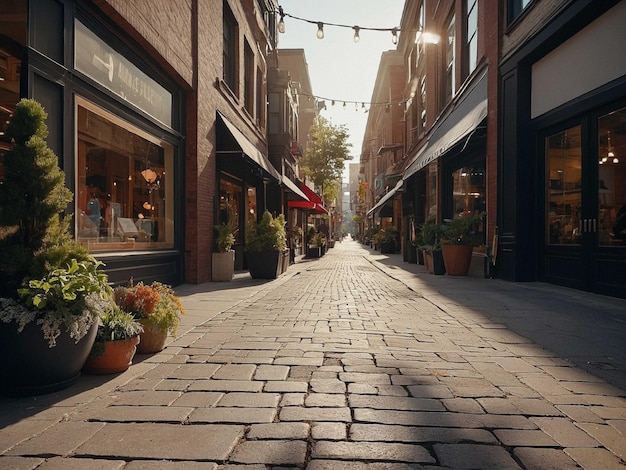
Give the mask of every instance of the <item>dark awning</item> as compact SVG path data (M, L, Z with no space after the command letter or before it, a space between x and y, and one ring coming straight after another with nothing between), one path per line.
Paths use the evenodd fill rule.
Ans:
M444 154L463 139L474 131L487 116L487 76L486 71L472 84L470 89L466 90L449 114L445 116L432 132L425 145L420 148L412 158L412 162L404 172L403 179L407 179L421 169Z
M303 191L292 181L287 177L283 176L281 181L287 190L294 194L294 198L304 201L309 201L309 199Z
M380 209L397 193L399 189L403 186L404 180L400 179L397 183L396 186L385 194L372 209L369 210L366 215L368 216L372 214L376 211Z
M270 176L279 181L281 180L281 175L273 166L265 155L230 121L218 111L217 115L226 127L235 140L240 148L240 152L248 158L255 164L262 169ZM221 149L216 152L222 154L233 153L233 151Z

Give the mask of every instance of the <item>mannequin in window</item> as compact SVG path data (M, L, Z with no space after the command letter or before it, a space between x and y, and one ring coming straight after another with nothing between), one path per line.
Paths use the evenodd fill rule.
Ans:
M92 193L90 198L87 204L87 208L86 212L91 220L98 230L100 229L101 215L101 205L99 200L96 194Z

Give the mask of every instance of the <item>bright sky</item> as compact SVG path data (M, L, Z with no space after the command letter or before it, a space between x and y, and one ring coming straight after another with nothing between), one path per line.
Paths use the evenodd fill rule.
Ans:
M320 113L336 125L345 124L350 135L352 160L346 163L358 163L368 114L361 109L361 102L370 102L382 52L396 47L392 42L392 33L387 31L361 31L358 44L353 41L354 32L352 28L343 28L324 25L324 40L316 39L317 26L285 16L285 34L279 34L279 48L303 48L305 52L314 95L326 98L327 109ZM388 28L399 27L405 0L278 0L284 12L308 20L372 28ZM343 108L343 100L358 101L358 112L353 103ZM331 107L331 99L336 99L335 108Z

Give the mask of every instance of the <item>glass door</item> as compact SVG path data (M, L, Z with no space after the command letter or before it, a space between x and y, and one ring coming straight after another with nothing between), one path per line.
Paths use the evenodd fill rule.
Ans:
M626 282L626 224L626 107L606 113L589 114L578 123L567 128L548 133L543 139L545 162L545 210L541 272L543 280L576 288L622 297L626 297L624 286Z

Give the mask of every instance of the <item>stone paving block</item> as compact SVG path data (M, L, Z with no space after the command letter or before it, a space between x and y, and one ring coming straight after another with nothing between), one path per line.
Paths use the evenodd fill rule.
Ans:
M188 391L208 391L231 392L239 391L242 392L259 392L263 389L264 383L259 381L227 380L200 380L193 383L188 387Z
M414 426L403 426L353 423L350 428L350 439L354 441L374 441L426 443L431 442L454 443L470 442L486 444L496 444L497 441L493 434L485 430L479 429L457 429Z
M550 436L563 447L599 447L599 443L573 424L569 419L565 418L535 417L529 419L534 423L543 431Z
M502 367L505 371L513 373L536 373L541 371L535 367L527 362L522 358L514 357L499 357L495 359L496 364Z
M389 396L399 396L403 397L408 395L407 391L404 387L395 385L374 385L358 383L350 383L348 386L348 392L354 394Z
M330 378L326 379L318 378L314 378L310 380L311 390L318 393L329 393L344 394L346 390L346 384L340 380L336 378Z
M16 445L23 440L40 433L57 423L57 419L52 419L48 420L23 420L7 426L0 430L0 454Z
M504 393L502 390L496 387L488 381L484 379L445 377L441 377L440 379L450 390L453 395L457 397L473 398L484 397L503 397Z
M168 461L162 460L158 461L144 460L134 460L134 461L127 463L123 470L154 470L155 468L159 470L217 470L220 468L217 463L205 462L181 461ZM250 470L254 469L246 469Z
M561 385L566 389L574 393L580 394L593 395L618 396L623 393L622 389L616 387L604 382L595 383L593 382L576 382L560 381Z
M518 377L520 381L529 386L535 390L544 397L549 396L562 396L571 394L571 392L562 386L559 381L550 377L546 376L546 374L520 374Z
M481 415L475 415L477 420L481 423L481 426L489 429L509 429L532 430L538 429L537 425L529 420L527 417L516 415L502 415L485 414Z
M209 408L197 409L192 412L188 419L189 423L239 423L243 424L254 423L266 423L273 422L276 415L276 409L272 408L248 408L218 407L216 408Z
M552 365L543 366L540 368L559 381L576 382L587 382L600 383L603 381L596 376L590 373L573 366L571 364L565 367L559 367Z
M221 367L217 364L200 363L195 364L182 364L170 374L170 378L185 379L206 379L211 378L216 371Z
M185 425L142 423L132 425L114 423L107 425L76 450L76 455L85 455L131 459L219 460L225 460L243 435L244 427L236 425Z
M312 407L308 408L296 407L286 407L281 409L279 416L281 421L314 421L337 422L352 422L350 408L328 408Z
M435 463L435 459L430 454L427 449L418 445L393 443L369 442L342 442L318 441L313 444L312 453L312 458L317 459L358 460L396 462L425 463Z
M234 407L257 408L273 408L277 407L280 399L280 395L276 393L253 393L231 392L223 395L217 404L218 407Z
M254 380L286 380L290 372L290 368L287 366L263 365L258 366L254 375Z
M419 397L439 399L454 398L454 395L448 387L444 385L408 385L407 388L411 397Z
M269 381L264 384L263 390L266 392L294 393L301 392L303 393L308 391L308 382L292 381Z
M112 460L81 458L59 457L55 457L47 460L36 468L39 470L112 470L127 469L125 460ZM20 467L6 467L13 469Z
M383 424L417 426L475 428L486 427L479 415L459 413L439 412L418 412L387 410L359 409L354 409L354 422L362 422Z
M382 463L378 462L370 463L333 460L311 460L306 467L307 470L423 470L431 467L418 464L397 463L387 462ZM432 467L434 469L439 467Z
M619 459L616 455L604 449L596 448L567 448L564 452L568 455L583 468L588 469L617 470L624 470L624 465L623 460Z
M190 379L164 379L159 381L154 385L153 390L158 391L185 391L194 381Z
M102 423L78 422L69 421L67 422L62 422L50 427L44 431L21 443L6 452L9 455L22 455L29 456L52 455L64 455L68 454L85 442L106 425Z
M439 400L426 398L398 397L364 395L350 394L348 398L350 407L353 408L365 408L395 410L422 411L445 411L445 408Z
M173 403L174 406L183 407L201 408L214 407L223 395L221 392L185 392Z
M252 464L257 463L277 465L285 464L304 465L306 458L307 445L305 441L295 440L278 441L268 440L264 441L246 441L238 445L229 459L230 462Z
M391 384L390 376L386 374L362 373L353 373L343 372L339 374L339 379L344 382L349 383L355 383L378 384Z
M294 357L277 357L272 364L276 365L299 366L299 365L310 366L321 366L323 363L323 357L316 358Z
M440 464L446 467L457 469L487 469L510 470L521 469L515 461L505 449L496 445L458 444L434 444L434 450Z
M116 405L144 405L167 406L173 403L182 393L175 391L130 391L124 393L116 394L117 397L114 403Z
M45 462L45 459L37 457L31 457L9 456L0 455L0 468L6 469L17 470L31 470L35 468L42 468L37 466L39 466Z
M304 406L304 402L306 395L305 393L283 393L280 402L280 407L295 406Z
M626 461L626 436L620 433L612 426L593 423L577 423L577 426L591 436L609 450L625 461Z
M441 400L441 402L447 411L454 412L476 414L483 414L484 410L478 402L477 400L470 398L453 398L449 399L445 399Z
M494 432L499 440L506 446L511 447L556 447L559 445L547 434L540 430L529 430L497 429Z
M99 412L95 413L89 418L96 421L117 422L123 423L126 422L156 422L177 423L184 422L189 415L194 409L189 407L167 406L131 406L123 405L121 406L110 406Z
M214 373L212 378L216 380L251 380L253 376L257 366L250 364L227 364L222 366Z
M555 449L518 447L514 449L514 453L523 464L527 470L575 470L580 468L564 451Z
M484 362L479 359L471 359L471 365L484 377L488 377L490 382L494 385L500 387L506 386L510 387L523 385L513 373L506 370L497 363L489 362ZM506 357L501 359L507 359Z
M341 394L315 393L310 393L305 400L305 406L310 407L345 407L347 404L345 395Z
M347 437L347 433L346 424L335 422L328 423L322 422L313 422L311 425L311 437L316 440L345 440Z
M591 406L587 408L591 411L598 416L604 419L619 419L626 420L626 404L624 408L618 408L606 406Z
M292 439L303 440L307 439L309 432L309 425L305 423L264 423L262 424L253 424L250 428L250 430L247 435L247 439L257 439L261 440L266 439Z

